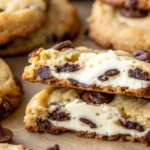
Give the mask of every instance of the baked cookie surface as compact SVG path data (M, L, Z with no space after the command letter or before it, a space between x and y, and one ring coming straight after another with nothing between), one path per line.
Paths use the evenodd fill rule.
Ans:
M101 0L102 2L112 5L121 7L130 8L138 9L145 10L150 10L150 0Z
M22 89L21 82L14 78L14 77L10 69L6 63L0 58L0 89L0 119L1 117L5 117L7 116L18 107L22 99L23 92Z
M149 40L150 36L150 32L147 26L149 26L150 18L148 14L144 17L138 18L131 17L131 18L121 15L119 8L103 3L99 0L96 0L93 6L91 15L88 20L89 26L89 34L90 38L94 40L97 43L106 48L120 49L132 52L139 49L143 49L148 50L150 51L150 45ZM129 11L128 12L127 10L126 15L130 15L132 14L127 14ZM137 12L133 15L139 15Z
M4 144L0 144L0 150L28 150L30 149L26 149L24 146L20 145Z
M29 61L31 65L26 67L22 76L24 80L27 80L33 82L37 82L50 85L55 83L59 86L66 86L76 88L80 88L85 90L89 90L110 93L127 95L141 97L150 97L150 93L149 89L150 83L150 71L149 73L150 64L146 62L137 59L131 54L127 52L123 51L113 51L111 50L107 52L95 50L85 47L80 47L72 48L71 42L67 41L59 44L49 49L45 50L41 48L37 51L31 54Z
M149 134L150 134L150 119L149 114L150 108L149 101L144 99L129 97L118 95L117 96L98 92L85 91L76 89L66 88L59 88L52 86L37 94L33 97L27 106L26 110L26 114L24 120L25 124L25 128L31 132L46 132L52 134L58 134L69 131L73 131L78 135L82 137L92 138L96 138L102 140L119 140L124 141L128 140L133 142L137 140L147 145L150 144Z
M50 47L52 45L57 41L60 41L64 39L72 39L77 33L79 29L79 22L77 18L77 15L76 10L68 1L64 0L51 0L50 3L50 7L48 13L48 19L46 24L38 31L27 37L18 39L7 44L3 45L0 46L0 56L7 56L12 55L23 54L31 51L42 46L46 47Z
M13 0L2 0L0 4L0 44L5 44L14 39L20 37L24 37L40 28L42 25L46 20L47 2L48 1L40 0L25 0L22 2L23 1Z

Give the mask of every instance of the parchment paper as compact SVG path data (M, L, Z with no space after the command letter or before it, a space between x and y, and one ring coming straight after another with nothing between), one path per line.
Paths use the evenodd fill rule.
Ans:
M144 145L139 143L121 142L100 141L96 139L87 139L78 137L73 133L67 133L56 136L48 134L43 134L31 133L27 132L24 128L23 119L26 106L31 97L42 89L47 86L45 86L40 84L36 84L30 83L26 81L22 81L24 89L24 100L18 110L9 117L2 121L2 125L11 129L14 133L13 143L16 144L22 144L28 148L36 150L46 150L46 148L55 144L59 144L60 148L60 150L146 150L150 149L150 146L149 148L144 146ZM86 28L87 28L86 19L89 16L92 4L92 1L86 1L88 0L83 1L79 0L75 2L72 3L77 6L80 19L82 21L82 34ZM27 59L27 55L23 56L22 56L10 58L4 58L11 67L14 73L17 77L21 79L21 75L25 66L28 64ZM75 40L74 45L78 46L82 45L84 46L88 46L92 48L99 48L99 47L87 38L84 35L80 34L80 36Z

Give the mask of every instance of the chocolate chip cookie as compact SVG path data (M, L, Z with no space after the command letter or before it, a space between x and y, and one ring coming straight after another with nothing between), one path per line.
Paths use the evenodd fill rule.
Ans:
M113 5L119 7L131 8L145 10L150 10L150 0L101 0L102 2Z
M150 51L150 44L149 40L150 36L150 32L148 28L150 20L149 11L150 10L143 10L138 7L138 8L131 7L133 8L117 7L111 4L116 1L114 0L111 1L112 3L106 3L101 0L96 0L93 6L91 15L88 20L89 26L89 34L90 38L100 45L106 48L118 49L125 50L130 52L134 52L135 50L142 49ZM130 1L128 0L117 0L118 4L122 2L124 5L124 1L128 3ZM148 3L150 2L144 0L143 3ZM139 4L143 2L142 1L138 0ZM103 0L103 1L107 1L111 2L108 0ZM146 5L145 7L149 5L144 4ZM134 0L131 2L136 1Z
M54 83L60 86L65 86L84 89L87 90L126 95L133 96L149 98L150 96L150 65L147 61L146 56L144 60L143 58L144 52L139 54L139 52L134 53L133 55L127 52L123 51L111 51L113 50L105 51L101 51L95 50L85 47L73 47L70 41L65 41L51 48L46 50L42 48L37 51L32 53L29 58L29 62L31 65L25 68L23 75L23 79L33 82L37 82L50 85L54 84Z
M27 149L23 146L22 145L18 145L6 144L0 144L0 149L3 150L30 150L28 149Z
M48 4L47 5L48 1L46 0L25 0L22 2L23 1L13 0L1 0L0 7L0 45L8 43L8 42L20 37L24 37L35 31L41 27L42 25L46 20L46 15Z
M97 92L87 91L75 89L67 88L60 88L52 86L37 94L32 98L28 105L26 109L26 114L24 119L25 127L28 131L33 132L44 132L57 135L64 132L71 131L75 132L79 136L89 138L96 138L100 140L107 140L136 141L140 141L146 145L150 145L150 118L148 114L150 113L150 108L149 101L144 99L124 96L118 95L114 95Z
M46 24L38 31L27 37L21 38L14 41L12 41L4 45L0 45L0 56L4 56L21 54L29 52L33 50L42 46L47 47L47 48L51 46L56 42L60 41L64 39L73 39L77 33L79 29L79 22L77 16L76 10L70 3L65 0L51 0L50 3L50 7L48 13L48 19Z
M6 63L1 59L0 60L0 91L0 118L8 116L11 113L18 107L22 99L22 97L23 93L21 84L19 80L15 79L10 69Z

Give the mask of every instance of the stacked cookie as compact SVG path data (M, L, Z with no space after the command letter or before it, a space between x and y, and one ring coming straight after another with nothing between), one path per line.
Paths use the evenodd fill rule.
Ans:
M139 58L127 52L121 51L103 51L95 50L85 47L74 47L70 41L66 41L61 43L60 43L49 49L45 49L41 48L37 51L31 54L29 60L30 66L26 67L22 76L24 80L50 85L50 86L34 96L27 106L26 115L24 119L26 129L32 132L45 132L53 134L57 134L68 131L71 131L82 137L95 138L102 140L119 140L123 141L127 140L132 141L139 141L147 145L150 145L150 119L149 115L150 111L150 104L148 99L150 98L150 64L144 61L148 60L139 60Z
M97 43L106 48L121 49L131 52L138 49L144 49L150 51L150 41L149 43L150 35L149 26L150 18L149 14L150 6L150 1L148 0L96 0L93 6L91 15L88 20L89 24L89 36Z
M18 2L17 0L6 1L4 0L0 5L1 10L0 15L0 23L1 21L0 27L1 31L0 32L0 56L8 56L21 54L30 52L30 51L42 46L47 47L51 46L52 43L60 41L63 39L71 39L77 34L79 27L79 23L77 17L76 9L66 0L33 0L26 0Z

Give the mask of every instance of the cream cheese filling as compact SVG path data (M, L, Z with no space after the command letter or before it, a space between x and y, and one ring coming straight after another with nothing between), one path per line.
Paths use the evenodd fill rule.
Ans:
M75 62L80 65L81 65L81 69L74 72L68 72L70 73L65 72L57 73L56 71L52 70L51 73L53 76L60 80L62 80L70 78L75 80L86 85L95 85L103 87L109 86L116 87L118 86L123 87L128 87L131 89L137 89L149 87L150 81L146 81L129 77L128 74L129 69L135 69L137 65L138 66L139 66L138 61L136 63L134 60L125 58L120 59L114 52L110 50L108 53L102 53L98 54L92 53L85 53L81 54L79 61L80 62ZM118 75L111 77L107 81L103 81L103 82L98 79L98 77L102 75L107 71L111 69L117 69L121 72Z
M66 114L67 113L71 114L70 115L71 120L65 121L54 121L49 119L49 120L54 126L59 127L63 127L67 129L78 131L81 131L91 133L95 132L95 133L99 135L103 134L102 135L110 136L120 134L127 134L136 137L140 137L145 136L146 132L147 134L149 130L147 128L146 130L142 132L138 132L137 130L132 129L128 129L120 125L118 122L119 119L124 120L119 112L115 107L107 105L108 104L101 104L100 106L94 105L90 105L80 101L79 99L75 99L75 100L65 105ZM80 118L84 118L89 120L96 124L97 128L90 128L90 126L80 121Z

